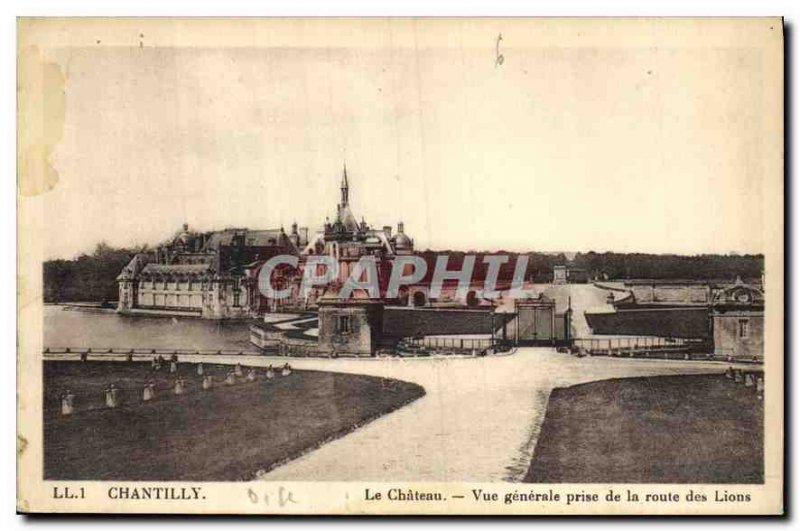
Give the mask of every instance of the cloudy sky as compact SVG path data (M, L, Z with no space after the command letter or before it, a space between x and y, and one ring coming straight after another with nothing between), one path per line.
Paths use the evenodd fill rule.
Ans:
M746 34L726 29L713 41L690 44L685 35L697 35L697 26L667 38L665 32L643 27L632 40L610 34L607 27L541 27L500 21L452 21L438 25L375 20L325 32L302 25L266 38L256 32L231 44L182 45L169 31L150 28L113 45L98 37L54 52L64 73L65 113L63 135L50 160L59 173L59 183L45 195L45 258L70 257L92 249L101 240L116 246L160 242L186 222L200 231L230 227L271 228L296 222L314 229L335 212L342 165L347 161L353 211L377 227L402 221L420 249L580 251L709 252L762 252L764 243L765 113L764 50L746 43Z

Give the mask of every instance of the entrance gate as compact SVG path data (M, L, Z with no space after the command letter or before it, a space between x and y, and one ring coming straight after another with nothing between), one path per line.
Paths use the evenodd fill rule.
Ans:
M556 321L555 301L543 297L536 300L517 301L516 305L517 323L517 342L521 345L550 344L555 344L557 339L564 339L558 337Z

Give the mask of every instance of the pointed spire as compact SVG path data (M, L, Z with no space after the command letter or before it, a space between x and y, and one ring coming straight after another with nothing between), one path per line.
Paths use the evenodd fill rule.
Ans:
M347 205L349 201L349 186L348 182L346 166L346 161L343 164L343 173L341 187L341 205Z

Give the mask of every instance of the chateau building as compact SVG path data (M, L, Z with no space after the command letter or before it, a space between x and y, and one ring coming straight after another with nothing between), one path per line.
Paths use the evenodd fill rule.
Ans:
M118 313L128 313L180 315L193 315L211 319L218 319L246 317L249 313L245 275L247 265L280 254L297 254L307 243L307 229L299 229L295 222L289 235L283 229L269 230L230 229L202 233L190 231L186 224L174 236L151 252L137 254L117 277L119 288Z
M326 220L322 229L313 236L301 254L303 258L315 255L325 255L333 257L338 262L338 278L336 283L343 284L351 275L356 265L363 256L375 259L379 277L378 281L383 293L394 256L413 254L413 240L404 232L404 225L401 221L397 225L397 233L393 235L391 226L385 226L381 229L373 228L362 219L359 224L351 210L349 198L350 191L346 166L344 166L340 190L341 194L334 221ZM313 302L326 290L322 289L311 294L309 302Z
M258 292L258 278L260 269L268 257L248 266L246 274L248 287L248 299L252 313L257 315L269 311L316 308L319 300L331 286L337 289L349 278L360 259L366 257L375 260L379 286L383 294L387 284L394 257L412 254L414 250L413 240L405 233L403 221L397 224L397 231L394 235L392 227L387 225L379 229L372 227L363 219L359 222L351 210L350 201L350 189L346 166L342 173L339 202L333 222L328 218L320 230L310 237L300 252L298 268L293 271L283 270L273 275L272 282L276 289L291 288L291 297L278 301L268 300ZM334 258L338 265L338 277L328 286L319 286L312 289L306 294L301 294L301 283L308 261L311 256L328 256ZM324 266L320 264L318 274L324 273Z
M151 252L137 254L117 277L119 292L118 313L193 315L211 319L240 318L262 315L267 312L289 309L316 307L317 301L327 288L322 286L302 297L300 289L303 272L309 257L323 255L335 258L339 266L338 286L347 279L360 259L365 256L376 259L380 286L385 289L394 256L414 253L413 240L405 233L403 223L398 223L396 234L388 224L380 229L373 228L364 221L358 222L350 207L350 190L346 166L341 179L341 196L333 222L329 220L310 239L308 229L293 223L289 234L283 228L272 230L228 229L212 232L192 232L186 224L171 238L159 245ZM269 258L283 254L299 256L299 267L295 270L281 267L272 280L276 289L291 287L292 296L281 301L268 300L259 292L258 279L260 269Z

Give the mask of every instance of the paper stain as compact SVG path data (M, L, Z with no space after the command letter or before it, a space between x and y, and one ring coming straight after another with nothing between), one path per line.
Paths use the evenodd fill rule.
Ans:
M23 453L24 453L28 446L28 441L23 435L17 434L17 457L21 457Z
M19 159L18 188L21 195L27 197L37 196L54 188L59 180L59 173L50 161L56 147L62 138L65 115L65 87L66 77L59 64L51 61L44 61L37 46L29 46L20 51L19 62L18 107L19 119L18 123Z

